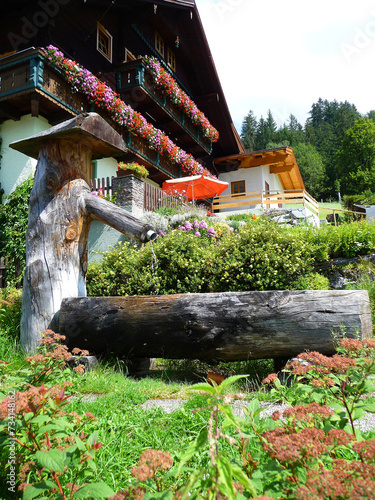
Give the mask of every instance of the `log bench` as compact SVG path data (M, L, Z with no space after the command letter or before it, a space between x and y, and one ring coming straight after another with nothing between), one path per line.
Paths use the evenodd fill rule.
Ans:
M328 356L335 353L334 332L338 335L343 332L349 337L369 338L372 334L371 316L368 291L309 291L275 291L184 294L157 296L99 297L65 298L62 302L59 316L58 331L66 336L69 348L77 347L89 350L92 354L111 353L119 357L134 358L198 359L210 363L269 358L288 359L304 351L318 351Z

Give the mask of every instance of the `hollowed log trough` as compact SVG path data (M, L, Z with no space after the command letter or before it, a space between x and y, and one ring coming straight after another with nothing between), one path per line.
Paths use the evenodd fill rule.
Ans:
M268 358L287 359L305 351L318 351L329 356L335 352L334 334L340 335L344 332L347 337L369 338L372 334L372 327L368 291L264 291L260 292L236 292L155 296L67 298L62 301L59 317L59 332L67 337L66 342L70 348L77 347L89 350L92 354L111 353L119 357L136 358L157 357L173 359L197 359L208 362L231 361Z

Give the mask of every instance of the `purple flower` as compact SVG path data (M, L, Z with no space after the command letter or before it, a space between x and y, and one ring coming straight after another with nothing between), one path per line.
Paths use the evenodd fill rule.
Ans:
M188 230L192 230L193 228L193 227L189 221L186 221L185 224L185 229Z
M199 226L199 224L197 220L194 220L193 225L194 228L198 228Z
M200 237L201 235L201 233L197 231L196 233L195 231L195 236L196 236Z
M207 229L208 227L207 223L203 220L199 223L199 227L202 229Z
M207 234L210 238L212 235L212 237L216 235L215 231L213 227L209 227L207 231Z

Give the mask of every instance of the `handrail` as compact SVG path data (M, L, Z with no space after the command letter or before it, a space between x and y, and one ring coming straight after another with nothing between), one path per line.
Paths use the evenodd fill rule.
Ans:
M224 210L230 208L249 208L258 205L264 206L292 204L300 204L305 205L314 213L318 215L319 211L318 202L304 190L287 190L283 191L279 190L265 191L258 190L260 191L254 191L235 194L217 196L213 201L213 210L215 211Z

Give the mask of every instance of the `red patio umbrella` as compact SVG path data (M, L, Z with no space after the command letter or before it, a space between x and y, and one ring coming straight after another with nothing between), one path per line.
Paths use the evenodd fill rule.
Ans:
M188 201L192 201L199 199L211 198L219 195L229 186L228 182L221 181L217 179L212 178L201 175L196 176L191 176L168 180L163 183L162 190L168 194L179 194L186 195Z

